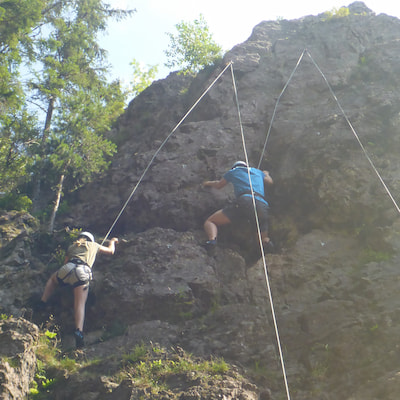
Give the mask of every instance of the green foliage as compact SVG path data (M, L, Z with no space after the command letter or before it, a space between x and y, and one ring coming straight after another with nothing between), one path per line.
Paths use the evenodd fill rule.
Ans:
M76 228L72 229L67 232L69 240L71 241L75 241L78 238L82 231L82 229L79 229Z
M145 360L147 355L147 350L146 346L142 343L141 345L136 345L132 352L126 355L122 355L122 360L127 363L134 363Z
M360 256L360 263L364 265L370 262L383 262L388 261L392 258L392 254L390 252L382 250L376 250L369 248L365 248L367 249L364 249Z
M370 332L372 332L376 331L379 327L378 323L377 325L376 323L375 325L370 328L369 327Z
M29 59L32 39L29 34L34 27L38 25L42 17L42 10L45 5L45 0L10 0L0 2L0 187L2 191L10 191L16 188L20 182L28 178L26 170L31 161L27 155L25 149L31 143L35 133L34 128L35 117L30 114L25 107L25 98L23 84L19 76L19 68L23 61L23 55Z
M40 20L42 16L42 11L47 2L43 0L9 0L0 2L0 33L1 53L5 53L14 49L17 49L20 42L25 34L30 32L30 29L36 25Z
M45 333L44 333L47 338L51 339L55 339L57 337L57 333L55 332L51 332L47 330L46 329Z
M74 96L68 96L63 99L64 107L56 117L53 141L54 152L47 157L53 169L62 174L67 173L72 179L69 189L73 190L90 181L94 175L101 173L108 167L109 163L108 157L112 156L116 151L116 146L101 135L110 129L111 124L123 110L123 96L117 93L112 94L110 88L98 88L94 90L76 92ZM107 93L114 98L112 102L103 101Z
M2 114L0 111L0 186L3 191L11 191L16 189L19 185L28 179L28 171L33 161L26 151L33 142L37 134L35 127L37 121L35 117L30 115L26 109L20 109L21 104L14 104L12 107L9 102L7 110Z
M218 358L214 360L209 364L209 369L211 374L214 375L221 375L227 372L230 368L228 364L221 358Z
M218 379L230 369L229 365L221 358L202 361L194 359L191 355L181 352L168 355L165 349L155 346L151 348L147 348L143 345L135 347L132 353L127 355L123 358L123 369L117 374L116 379L119 382L125 379L131 380L137 387L150 388L152 393L156 394L163 390L168 392L167 380L173 375L185 374L189 373L193 376L197 376L199 380L203 380L208 383L210 378Z
M69 374L76 372L83 366L75 360L63 355L61 351L58 347L58 333L47 330L40 333L40 335L36 349L37 367L34 381L31 383L30 394L29 398L33 400L48 398L46 395L50 388L61 378Z
M152 344L147 347L144 343L135 346L130 353L122 356L120 360L109 359L101 360L97 359L81 361L69 358L62 354L58 347L58 338L51 329L41 333L36 351L37 361L37 367L35 379L31 384L29 399L36 400L53 398L52 386L63 381L72 374L77 374L81 376L90 372L89 367L93 365L102 365L109 373L108 379L118 384L125 380L131 381L134 386L149 393L156 395L163 391L172 397L173 393L168 384L172 377L176 375L189 375L191 380L199 382L200 387L218 383L222 376L230 371L229 365L221 358L205 360L195 358L181 349L177 350L172 349L168 350L157 345ZM113 361L118 361L115 365Z
M77 239L79 235L82 231L82 229L68 229L68 230L61 232L56 235L50 234L45 232L40 234L36 241L38 248L40 252L50 254L50 257L46 264L50 271L58 268L63 265L65 260L66 254L66 249Z
M176 35L167 33L170 39L169 49L165 51L169 61L165 65L169 68L178 68L184 73L196 73L206 66L211 65L221 59L222 55L222 48L214 42L211 35L207 24L202 15L191 23L181 22L175 26L178 32Z
M12 368L15 368L13 369L20 367L20 358L17 356L13 356L15 357L1 357L0 362L1 360L1 364L6 363Z
M52 257L55 261L57 266L63 265L65 260L66 252L63 248L59 247L55 250L55 251Z
M135 59L129 64L133 67L133 78L131 82L132 87L130 93L135 97L148 87L154 80L158 72L158 65L153 65L155 66L148 65L146 69Z
M37 25L42 17L41 11L45 5L45 0L9 0L0 2L0 128L10 109L16 111L21 108L23 103L22 88L18 78L18 67L22 62L21 51L24 47L27 51L31 40L28 34L33 27Z
M40 392L39 391L38 385L36 381L35 380L30 383L29 397L32 399L38 398Z
M21 195L14 193L8 193L0 198L0 209L6 210L11 211L9 210L26 211L30 211L32 206L32 202L30 198L25 195Z
M30 83L30 87L35 97L41 102L46 114L43 128L37 144L31 148L35 160L33 198L35 210L40 201L40 191L44 181L47 187L56 191L49 223L49 232L53 230L54 222L64 191L71 191L92 180L94 176L101 173L108 167L110 158L116 150L115 145L103 136L110 130L113 123L123 111L126 97L118 81L110 83L105 79L104 73L107 69L104 59L104 51L98 46L97 35L105 29L107 20L114 14L101 0L73 0L62 4L61 8L57 7L45 17L50 33L44 30L35 47L37 63L42 72L32 71L35 77Z
M324 14L325 18L324 19L325 21L334 19L335 18L341 18L346 17L350 15L350 10L346 7L341 7L338 9L339 8L334 8L330 11L325 12Z
M108 18L121 19L132 14L133 10L125 11L113 9L101 0L10 0L0 3L0 187L2 192L13 192L29 181L28 194L32 199L34 212L39 211L37 205L42 204L41 191L55 189L57 198L51 216L57 212L63 192L73 190L91 180L97 173L101 173L108 167L110 158L116 150L115 146L103 136L110 131L114 122L124 110L126 96L118 81L109 83L106 76L109 67L106 61L105 51L98 46L98 34L106 30ZM28 71L28 80L23 81L19 75L19 69L22 64Z

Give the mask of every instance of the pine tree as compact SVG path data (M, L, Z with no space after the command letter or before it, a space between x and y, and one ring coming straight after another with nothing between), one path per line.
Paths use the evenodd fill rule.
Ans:
M32 144L37 134L35 117L31 115L25 106L25 98L23 85L20 79L19 71L24 58L29 57L32 42L30 34L34 28L38 26L42 18L42 12L45 5L45 0L9 0L0 3L0 193L14 190L26 175L26 171L30 164L30 160L27 156L25 149Z
M54 222L67 177L75 181L69 187L78 187L78 181L87 181L97 172L101 172L107 165L106 157L112 154L115 149L113 144L101 136L111 128L112 123L123 110L125 97L118 82L107 83L106 76L107 68L105 51L98 46L98 34L106 29L107 18L121 18L130 15L133 11L112 10L100 0L63 0L54 2L45 15L45 23L41 28L39 39L35 41L36 62L33 66L34 79L29 83L33 95L31 101L40 104L45 113L42 129L36 145L29 148L35 163L33 202L35 211L43 208L42 185L54 188L56 193L48 230L53 230ZM83 167L84 161L90 160L90 167Z

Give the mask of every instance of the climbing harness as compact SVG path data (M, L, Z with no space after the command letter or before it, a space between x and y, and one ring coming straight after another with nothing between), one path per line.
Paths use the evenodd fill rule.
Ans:
M77 259L72 259L65 264L58 270L56 275L58 282L62 285L69 285L75 287L83 285L87 285L92 278L92 272L90 267L85 263L81 260Z

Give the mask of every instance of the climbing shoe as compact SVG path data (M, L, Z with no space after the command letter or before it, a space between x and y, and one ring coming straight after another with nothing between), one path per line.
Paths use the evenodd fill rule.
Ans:
M212 239L214 240L209 240L205 242L205 247L208 248L212 248L216 246L217 244L217 239Z
M76 348L79 348L77 349L84 347L84 339L83 332L82 332L78 329L77 328L74 332L74 335L76 344Z
M208 255L212 256L215 255L215 251L217 244L217 239L212 239L214 240L210 240L206 241L204 245L206 250L208 254Z

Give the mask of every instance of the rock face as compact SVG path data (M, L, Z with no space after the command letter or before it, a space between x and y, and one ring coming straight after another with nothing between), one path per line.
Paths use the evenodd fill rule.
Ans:
M376 15L361 2L350 4L348 16L322 14L291 21L265 21L256 26L247 41L234 47L215 68L202 71L196 78L174 74L154 83L130 103L112 135L120 147L106 176L80 190L70 201L74 213L59 220L59 225L81 226L101 237L115 223L112 234L124 239L114 256L97 258L86 316L87 359L118 360L141 343L156 343L166 348L181 348L199 358L222 357L246 377L226 376L218 394L190 383L190 379L157 397L140 390L131 378L106 386L107 367L99 368L98 375L73 375L53 389L52 398L61 399L66 386L69 398L114 399L146 398L197 399L278 399L286 396L273 317L274 309L289 389L295 399L397 400L400 387L398 357L399 322L398 267L400 255L400 224L396 200L399 196L400 100L400 20L386 15ZM276 184L266 195L271 205L271 235L278 251L268 255L263 263L254 233L242 227L223 227L219 233L219 244L214 255L209 255L202 245L205 238L201 227L206 217L233 198L229 187L220 191L202 188L203 180L218 179L236 160L245 158L241 130L250 164L269 170ZM2 246L2 311L17 314L29 299L39 295L52 269L56 268L50 253L54 254L56 241L47 242L27 229L27 236L11 235ZM71 293L62 289L54 296L52 310L63 333L63 348L69 348L73 326ZM182 117L209 87L208 92L182 122ZM272 304L265 282L269 281ZM210 86L228 64L226 71Z
M2 400L21 399L26 398L30 384L34 376L36 368L36 359L34 346L38 339L38 330L37 326L23 319L10 318L0 321L0 355L1 359L0 372L0 397Z
M130 104L115 134L120 140L125 139L108 175L101 184L97 182L80 192L79 203L73 214L84 224L99 232L107 231L161 143L228 62L232 62L248 156L251 164L256 166L262 156L261 168L268 168L278 184L269 196L278 223L293 223L298 230L307 231L322 225L356 227L368 222L392 220L391 205L321 74L311 60L316 62L332 88L343 110L393 192L397 190L398 173L395 150L399 144L396 133L398 117L395 89L399 83L397 55L399 20L385 15L376 16L365 7L360 12L360 3L348 8L356 13L345 17L308 17L292 21L264 22L255 27L249 39L226 54L223 65L214 70L202 73L193 81L173 75L162 81L158 81ZM220 194L201 188L202 180L218 178L238 159L243 159L244 155L231 72L229 68L181 125L158 154L118 222L115 230L122 232L142 231L155 226L183 231L198 229L207 215L224 204L229 196L229 189ZM307 51L279 102L265 153L262 151L277 99L306 47Z

